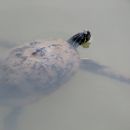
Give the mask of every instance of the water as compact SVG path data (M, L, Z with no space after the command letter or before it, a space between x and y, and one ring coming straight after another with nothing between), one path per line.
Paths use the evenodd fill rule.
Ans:
M49 0L27 1L15 1L17 0L7 1L1 0L0 9L0 20L1 18L0 27L0 53L2 58L6 56L13 44L22 44L23 42L30 41L34 39L52 39L60 38L67 39L72 35L87 28L92 32L92 44L89 49L79 48L79 52L82 57L93 59L116 70L121 73L130 77L130 73L129 69L130 63L128 59L130 54L129 50L130 46L129 44L130 26L130 0L101 0L97 1L91 0L82 0L78 1L70 0L57 0L53 1ZM72 130L86 129L93 130L93 129L100 130L123 130L121 129L130 130L130 85L89 72L81 69L70 81L57 91L30 105L24 108L19 117L17 123L17 129L22 130L44 130L42 129L51 130L67 130L65 129ZM12 109L4 106L0 106L0 130L4 130L4 119Z

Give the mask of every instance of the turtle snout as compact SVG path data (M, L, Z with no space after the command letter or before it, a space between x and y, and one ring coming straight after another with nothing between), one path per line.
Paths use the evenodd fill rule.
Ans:
M84 31L84 34L83 32L85 42L88 42L90 40L91 36L91 35L90 31Z

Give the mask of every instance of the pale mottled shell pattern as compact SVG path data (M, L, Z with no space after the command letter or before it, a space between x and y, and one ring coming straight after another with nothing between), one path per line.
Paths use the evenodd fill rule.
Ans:
M42 94L50 91L56 88L67 81L74 73L77 69L80 61L79 56L77 52L70 44L65 41L61 40L47 41L42 40L44 41L34 41L32 42L17 48L13 49L8 57L7 57L6 61L6 65L3 66L5 71L6 79L5 77L2 79L3 85L4 83L3 87L5 87L5 93L2 94L6 94L6 90L7 90L14 88L9 94L7 91L8 96L6 95L8 97L24 97L33 95L38 94Z

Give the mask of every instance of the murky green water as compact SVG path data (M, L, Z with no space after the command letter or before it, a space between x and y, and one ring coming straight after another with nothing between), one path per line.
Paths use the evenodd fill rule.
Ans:
M53 1L49 0L30 0L26 1L24 0L18 1L14 0L10 1L0 0L0 57L4 57L13 44L19 44L36 39L52 39L61 38L66 39L76 32L79 32L86 28L90 30L92 34L92 46L88 49L79 48L79 52L81 56L96 60L105 65L107 65L120 72L130 77L130 72L129 68L130 64L129 58L130 52L130 37L129 39L130 31L130 0L101 0L97 1L91 0L82 0L78 1L72 0L57 0ZM45 97L40 101L25 107L18 120L18 130L77 130L81 129L96 130L130 130L130 85L123 83L101 76L93 74L89 72L80 70L75 77L73 77L71 81L55 92ZM3 130L4 118L10 110L6 107L0 105L0 130Z

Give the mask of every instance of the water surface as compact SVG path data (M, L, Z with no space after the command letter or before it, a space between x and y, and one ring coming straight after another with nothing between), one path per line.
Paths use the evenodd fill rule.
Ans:
M49 0L32 0L24 1L26 0L16 1L17 0L8 1L0 0L1 4L0 5L0 52L2 59L6 56L10 48L18 44L23 44L23 42L27 42L36 39L55 39L60 38L67 39L73 34L81 31L86 28L90 30L92 34L92 46L88 49L79 48L79 52L81 56L96 60L100 63L107 65L120 72L130 77L130 72L129 68L130 64L129 57L130 41L129 37L130 33L130 1L126 0L101 0L97 1L91 0L57 0L53 1ZM66 84L55 92L32 104L25 107L18 120L18 130L42 130L44 129L49 130L77 130L81 129L98 130L123 130L121 129L130 130L130 85L111 79L85 71L79 70L77 74ZM11 108L0 106L0 130L3 130L4 122L4 117L7 115Z

